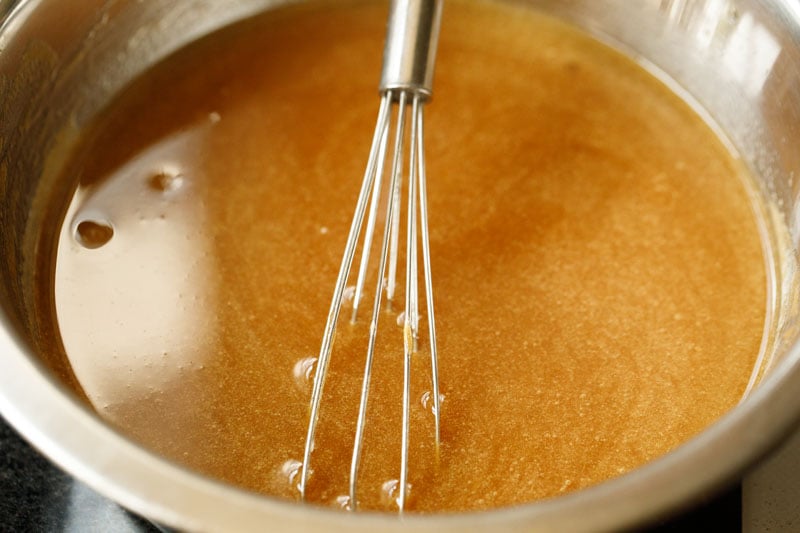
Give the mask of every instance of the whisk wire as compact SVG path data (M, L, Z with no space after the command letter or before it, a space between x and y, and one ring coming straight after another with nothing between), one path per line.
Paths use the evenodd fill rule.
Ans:
M391 236L389 258L389 270L387 282L387 303L389 310L393 309L394 298L396 290L397 268L399 248L400 213L401 195L403 179L403 158L399 157L393 165L392 173L396 178L395 185L391 190L391 200L394 205L391 218ZM395 145L396 153L402 153L404 136L397 139L398 144ZM398 116L404 115L405 105L405 91L400 91L401 98L403 98L403 105L399 106L400 112Z
M418 297L419 292L418 288L417 219L417 175L418 171L417 162L419 155L417 141L419 130L419 115L422 107L419 94L415 94L412 103L412 126L410 139L408 211L407 248L407 263L406 304L405 309L407 322L410 326L412 343L411 352L417 352L418 326L419 320Z
M352 324L356 322L359 305L362 297L368 266L370 256L371 244L373 239L378 210L378 205L380 200L382 185L382 180L386 155L386 150L388 142L390 121L388 119L383 126L379 148L378 159L376 169L376 177L372 191L372 197L369 209L369 214L362 247L362 252L357 281L355 288L353 300L353 306L351 318ZM390 102L392 97L390 92L383 98L388 98ZM382 280L383 275L379 276Z
M375 173L380 147L381 135L388 121L391 104L391 95L387 94L381 100L377 122L365 173L339 271L318 358L310 405L310 417L305 444L298 488L303 499L305 498L310 469L310 458L314 445L314 441L325 378L327 374L334 337L345 287L355 252L356 245L363 221L371 188L375 180Z
M439 390L437 345L432 284L428 222L426 171L424 152L424 106L419 106L417 121L417 153L419 193L420 238L422 247L423 271L427 308L427 315L431 363L432 397L435 428L435 444L437 462L440 456L440 406L441 398Z
M433 310L427 225L426 193L423 189L425 185L425 168L422 143L423 109L419 95L412 95L408 191L406 261L405 306L403 324L404 350L403 395L401 450L401 469L398 484L397 504L400 511L404 511L409 490L408 474L410 431L410 388L412 355L417 352L419 314L418 257L418 238L423 241L423 271L429 315ZM380 254L378 277L369 332L369 341L365 363L350 473L349 488L349 504L352 511L358 507L357 495L358 473L362 452L371 377L378 326L381 309L383 278L387 268L387 254L391 253L395 217L400 206L393 192L402 174L397 170L402 168L408 94L401 90L399 97L397 118L385 225ZM439 446L439 400L437 355L435 349L435 322L429 322L429 332L432 342L432 371L437 459ZM369 254L369 241L365 241L362 259ZM371 202L369 218L374 216L377 202ZM380 178L376 178L373 187L380 188ZM382 137L384 143L387 138L385 132ZM392 259L389 254L389 267ZM422 222L420 229L419 218Z
M372 315L369 331L369 339L357 421L355 439L351 465L349 484L349 495L350 509L355 510L358 504L356 495L357 489L357 481L363 443L371 373L374 357L374 352L381 307L383 279L386 271L387 256L389 251L394 210L398 207L391 194L388 200L385 225L379 261L379 268ZM405 109L406 94L401 92L399 99L399 106L394 145L392 169L389 187L390 192L394 190L399 174L396 170L402 164L402 143L405 127ZM391 91L386 94L391 99Z
M417 328L415 307L417 300L418 288L416 284L416 247L417 239L416 230L417 200L416 196L417 148L416 142L418 134L419 96L415 95L412 104L412 123L410 145L407 230L406 273L404 332L404 366L401 464L399 484L398 506L401 512L404 511L408 485L408 457L409 439L411 357L416 349Z

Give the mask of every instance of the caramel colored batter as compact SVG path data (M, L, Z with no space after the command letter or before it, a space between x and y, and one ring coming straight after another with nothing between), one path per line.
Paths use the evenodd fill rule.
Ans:
M433 98L426 119L431 242L439 343L443 430L440 462L435 458L427 351L414 356L409 509L423 512L483 509L556 496L616 477L676 448L735 405L743 393L759 349L765 318L765 266L751 195L735 161L705 123L682 101L637 64L571 28L516 5L449 1L445 9ZM303 452L312 374L378 107L377 90L386 12L384 3L347 2L278 9L189 46L142 77L114 103L87 136L68 170L81 181L62 228L56 267L56 307L65 349L87 397L100 415L145 446L209 476L276 497L297 499L294 475ZM341 505L347 480L368 327L341 321L325 394L308 496L323 505ZM392 510L385 484L399 476L403 332L388 309L381 319L359 493L361 507Z

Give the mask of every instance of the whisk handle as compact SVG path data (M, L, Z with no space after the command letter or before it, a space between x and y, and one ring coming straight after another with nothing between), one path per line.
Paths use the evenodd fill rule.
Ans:
M380 85L381 93L391 90L405 90L421 96L426 99L432 95L432 83L439 32L443 0L391 0Z

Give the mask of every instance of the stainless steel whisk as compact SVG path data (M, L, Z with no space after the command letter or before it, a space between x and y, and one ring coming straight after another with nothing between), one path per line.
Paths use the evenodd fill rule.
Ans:
M333 295L318 359L311 400L310 416L299 482L300 497L305 498L310 472L310 464L322 395L343 298L369 202L369 209L353 303L351 320L355 322L364 286L382 190L381 186L389 137L391 107L396 107L392 160L386 206L385 224L381 246L377 280L349 480L349 509L357 509L356 486L366 420L366 413L384 281L388 264L386 295L390 307L395 295L404 158L404 148L407 111L411 109L408 163L407 224L405 302L403 331L404 359L401 461L397 502L400 512L404 511L408 490L408 464L411 356L416 351L419 329L418 240L421 245L431 362L432 391L437 456L440 442L440 400L428 229L425 164L423 150L423 105L430 97L443 0L392 0L390 10L379 90L381 95L379 112L368 161Z

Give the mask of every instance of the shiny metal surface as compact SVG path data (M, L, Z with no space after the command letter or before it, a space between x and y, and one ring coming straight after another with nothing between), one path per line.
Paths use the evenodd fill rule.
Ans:
M800 235L800 7L795 0L641 0L544 0L527 3L570 21L642 61L694 101L720 129L759 179L759 187L774 200L765 228L786 245L777 250L772 287L775 296L763 378L746 400L707 430L668 455L622 477L564 497L498 511L448 516L404 516L354 515L295 505L245 492L186 471L142 449L100 421L67 387L71 376L62 355L44 351L47 280L37 276L34 267L42 252L50 249L52 235L40 230L58 222L38 207L44 194L67 194L67 187L53 177L76 135L131 78L188 41L261 10L287 3L275 0L85 1L31 0L0 16L0 185L3 206L0 212L0 370L0 412L24 435L53 460L97 490L137 512L173 527L201 531L239 531L288 530L360 531L413 529L418 531L509 530L574 531L619 529L657 518L723 486L777 446L800 419L800 305L795 264Z
M382 92L395 89L407 90L422 95L426 98L431 96L437 45L441 19L443 0L396 0L391 2L381 77L379 87Z

